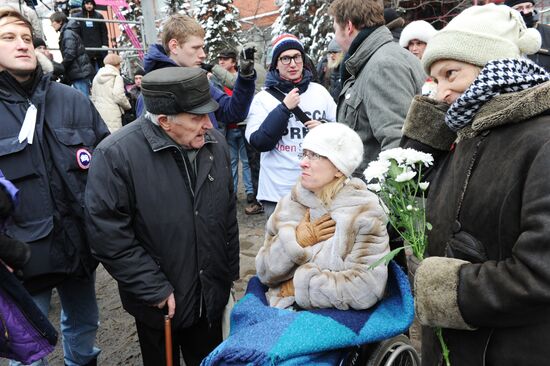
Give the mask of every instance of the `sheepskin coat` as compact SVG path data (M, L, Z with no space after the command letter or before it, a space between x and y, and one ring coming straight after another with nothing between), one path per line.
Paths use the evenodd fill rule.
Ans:
M122 115L125 110L129 110L131 107L130 103L125 94L124 83L119 71L117 68L111 65L106 65L99 70L93 80L92 90L92 94L91 98L96 108L105 122L111 133L115 132L122 127Z
M414 287L416 312L421 323L425 325L422 342L422 364L428 366L438 365L441 361L441 348L431 328L442 327L445 341L450 350L450 361L453 366L495 365L504 366L549 364L550 356L550 217L550 109L550 81L523 91L496 96L480 108L470 125L460 130L452 150L448 152L451 140L450 129L442 134L435 125L444 126L445 110L434 101L419 97L413 102L405 126L405 136L433 147L447 147L447 152L434 171L427 202L427 218L433 227L428 236L427 256L416 272ZM461 205L458 225L456 215L468 173L470 177Z
M371 307L383 297L387 276L387 267L382 264L372 269L368 267L389 252L389 241L386 228L387 218L376 196L368 190L363 181L353 178L338 192L329 207L325 207L316 195L302 187L299 181L294 187L291 192L280 201L267 223L265 241L256 258L256 269L261 282L269 286L268 298L272 306L285 308L295 303L302 308L307 309L315 308L364 309ZM303 218L309 207L312 221L328 213L336 223L335 236L304 249L296 240L295 229ZM295 290L295 296L280 298L279 293L281 283L292 278Z

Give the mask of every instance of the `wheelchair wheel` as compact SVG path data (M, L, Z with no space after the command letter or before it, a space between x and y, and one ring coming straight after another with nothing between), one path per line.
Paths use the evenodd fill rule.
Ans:
M399 335L397 336L379 343L374 347L365 365L366 366L420 366L420 360L418 355L412 346L409 338L403 335Z

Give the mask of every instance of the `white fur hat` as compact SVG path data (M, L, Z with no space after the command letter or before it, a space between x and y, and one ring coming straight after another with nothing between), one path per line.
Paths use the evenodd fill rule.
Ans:
M303 141L302 148L306 149L328 158L336 168L346 176L349 177L361 163L363 159L363 144L358 134L345 124L334 122L328 122L313 128L306 136Z
M428 43L433 36L437 33L436 29L429 23L420 19L419 21L414 21L408 24L403 30L400 36L399 42L400 46L406 48L411 40L417 39L423 42Z
M449 22L447 26L433 36L426 48L422 59L422 63L427 73L429 73L431 65L438 60L449 59L465 62L477 66L483 67L491 60L506 58L519 58L526 54L533 54L541 48L541 35L535 28L527 28L519 12L509 7L491 3L483 6L473 6L465 10Z

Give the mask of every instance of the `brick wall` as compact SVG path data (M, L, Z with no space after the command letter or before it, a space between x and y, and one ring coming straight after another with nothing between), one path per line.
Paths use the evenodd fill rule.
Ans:
M278 13L279 6L276 4L276 0L234 0L234 4L239 10L241 19L245 19L256 16L256 19L250 19L245 22L240 23L245 30L251 27L250 21L256 25L256 26L264 28L273 24L279 14ZM266 14L277 12L277 13L270 15Z

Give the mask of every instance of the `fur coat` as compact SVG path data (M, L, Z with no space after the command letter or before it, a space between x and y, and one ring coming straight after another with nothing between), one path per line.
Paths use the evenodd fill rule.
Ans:
M329 207L325 207L315 195L301 186L299 182L294 186L293 190L280 201L267 223L265 241L256 258L256 269L261 282L271 287L267 295L271 305L276 307L285 308L295 303L302 308L367 309L380 300L384 293L387 276L387 267L382 264L372 269L368 267L389 252L389 241L386 228L387 218L376 196L368 190L363 181L353 178L338 192ZM296 239L295 230L309 207L312 221L328 213L336 223L336 231L332 238L303 249ZM295 296L280 298L279 293L281 283L292 278L295 290Z

